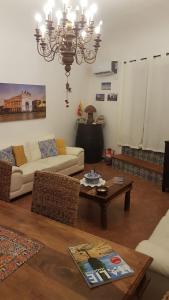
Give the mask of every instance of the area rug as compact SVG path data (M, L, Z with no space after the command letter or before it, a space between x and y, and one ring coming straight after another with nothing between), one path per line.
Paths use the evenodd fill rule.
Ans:
M6 278L12 273L16 270L30 258L34 255L39 252L39 251L43 246L43 245L24 236L11 230L4 227L0 226L0 281L2 281Z

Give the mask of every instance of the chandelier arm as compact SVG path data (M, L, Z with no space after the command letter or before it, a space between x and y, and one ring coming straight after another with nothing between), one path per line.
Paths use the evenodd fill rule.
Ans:
M45 61L49 62L53 61L55 56L51 57L53 58L47 59L45 56L44 59Z
M46 54L44 54L44 52L41 46L38 45L37 48L38 54L43 57L47 57L51 54L50 53Z
M89 64L91 64L95 62L96 60L97 52L95 50L91 50L89 51L85 51L84 54L84 61ZM92 57L91 55L92 53Z

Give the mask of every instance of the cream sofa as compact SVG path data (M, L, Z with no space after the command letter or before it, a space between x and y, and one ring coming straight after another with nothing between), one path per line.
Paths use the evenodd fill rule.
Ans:
M144 300L151 299L155 300L157 299L161 299L164 293L169 290L169 209L166 214L162 218L154 230L152 234L148 240L141 241L136 248L136 251L146 254L152 257L153 261L150 267L151 281L142 299Z
M41 159L41 155L40 151L38 147L38 142L29 142L24 145L25 155L26 153L27 161L28 162L19 167L15 166L11 166L8 162L0 161L0 199L2 200L9 201L14 198L24 194L31 191L33 186L34 172L37 170L44 170L62 173L62 174L69 175L80 171L84 169L84 151L82 148L72 147L66 147L66 154L49 157ZM52 138L52 136L43 138L39 139L40 140Z

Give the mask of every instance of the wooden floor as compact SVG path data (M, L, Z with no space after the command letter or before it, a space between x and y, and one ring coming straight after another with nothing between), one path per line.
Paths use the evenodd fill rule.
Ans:
M121 171L113 170L111 166L107 166L103 162L85 166L86 171L92 168L95 168L97 172L103 173L105 172L110 175L115 176L125 176L134 181L133 188L131 195L131 207L129 212L124 212L123 207L123 195L115 199L110 206L108 218L109 225L107 230L102 230L100 226L100 213L99 208L96 203L93 203L89 200L81 198L80 201L78 222L77 227L88 232L132 248L135 248L140 241L148 238L161 218L169 208L169 193L162 193L160 186L149 182L132 175L125 173ZM14 200L11 204L20 206L26 209L30 210L32 198L31 199L31 193Z

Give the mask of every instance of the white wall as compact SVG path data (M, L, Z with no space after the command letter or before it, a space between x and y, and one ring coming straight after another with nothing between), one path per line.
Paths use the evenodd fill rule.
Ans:
M72 91L70 103L70 107L66 108L64 103L65 97L65 85L66 81L64 67L56 61L49 63L45 62L37 53L35 39L33 35L35 26L34 19L34 14L43 7L43 2L38 0L25 1L17 0L0 1L0 38L1 42L0 51L0 82L4 83L42 84L46 85L47 117L43 119L27 121L21 121L0 123L0 145L4 145L22 142L34 137L41 136L47 133L54 132L56 136L61 136L65 138L67 144L71 145L74 143L76 115L77 106L81 100L85 100L85 94L87 82L87 72L85 66L78 66L74 65L72 69L70 80Z
M97 77L91 73L90 80L89 94L88 98L96 107L99 114L103 114L105 116L106 124L104 129L105 145L107 147L111 147L117 151L119 151L119 147L117 146L118 140L118 126L120 106L120 101L122 89L122 74L123 76L122 68L124 60L128 60L139 59L145 57L153 57L151 56L169 52L169 41L168 37L169 29L169 20L160 19L160 11L159 13L159 18L155 23L149 24L149 27L145 26L142 24L136 26L135 27L133 23L131 28L124 26L120 27L120 19L119 22L119 27L112 28L112 32L108 31L108 36L105 35L98 58L97 63L99 63L105 60L118 60L120 63L118 77L114 76L104 77ZM101 88L101 82L106 81L112 81L112 92L116 92L120 95L117 102L110 102L106 101L102 102L95 101L95 97L96 93L102 93ZM151 23L150 19L148 23Z
M42 58L37 54L34 36L34 14L41 9L45 1L37 0L24 1L22 0L6 0L0 2L0 35L1 39L0 54L0 82L34 84L45 84L47 95L47 118L38 120L0 123L0 145L28 140L28 139L54 131L57 136L63 136L68 144L74 144L75 133L76 111L78 105L81 99L87 104L95 104L98 114L104 114L106 122L104 130L105 136L105 146L118 150L117 144L118 138L118 123L120 106L121 78L122 73L119 69L118 80L113 77L101 78L96 78L91 72L89 77L87 65L81 66L73 65L70 81L72 89L70 108L66 109L64 102L65 98L65 83L64 68L56 61L49 63L44 62ZM162 53L169 50L169 22L167 10L158 0L151 1L151 6L144 8L140 15L140 7L135 2L128 0L131 5L127 12L125 5L128 1L117 0L117 6L112 9L108 9L109 16L104 15L105 27L103 24L103 40L98 57L98 62L105 60L130 60ZM95 101L95 94L101 92L100 85L101 81L108 81L112 80L112 92L119 92L118 102L107 102L101 103ZM155 2L159 2L159 9L156 9L156 15L151 19L149 14L154 12L153 7ZM106 24L107 20L109 24L109 30L106 30ZM106 13L106 3L103 7ZM113 5L111 0L108 5ZM163 8L163 13L159 10ZM103 5L102 0L99 3ZM167 6L168 1L165 2Z

